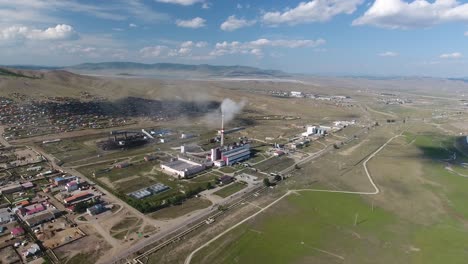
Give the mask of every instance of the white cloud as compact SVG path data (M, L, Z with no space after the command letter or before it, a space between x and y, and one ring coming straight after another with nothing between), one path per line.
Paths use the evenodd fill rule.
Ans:
M216 43L215 48L209 55L216 56L221 56L229 54L252 54L261 57L263 54L263 48L270 47L296 48L311 47L317 47L325 44L327 42L323 39L311 40L282 40L256 39L258 40L247 42L241 42L237 41L229 42L223 41L225 42Z
M463 34L466 36L468 36L468 31L467 31Z
M127 57L129 51L122 49L105 47L105 48L93 46L76 44L71 44L65 43L63 44L55 45L50 47L51 51L56 52L58 51L61 54L70 54L75 55L80 57L93 58L104 58L109 59L107 58L123 59Z
M155 0L158 2L163 3L176 4L185 6L189 6L198 3L203 2L203 0Z
M431 26L437 24L456 21L468 21L468 3L462 4L455 0L437 0L430 2L426 0L415 0L411 2L400 0L376 0L364 15L353 21L352 25L370 25L387 28L396 29L422 28Z
M164 45L151 46L145 47L140 50L140 54L144 57L151 58L157 57L161 58L176 57L191 57L189 58L198 57L202 57L198 53L195 57L192 53L194 50L196 54L196 51L207 46L209 43L201 41L199 42L189 41L185 41L171 47Z
M378 55L382 57L395 57L399 55L398 53L391 51L385 51L387 52L383 52L379 54Z
M322 45L326 43L326 41L322 39L312 40L273 40L263 39L259 39L254 41L249 42L250 44L251 45L260 47L264 46L281 47L293 48L308 47L316 47Z
M23 39L34 40L61 40L70 39L77 35L72 26L64 24L61 24L54 27L50 27L43 30L39 29L35 29L24 26L13 26L6 28L0 30L0 40L19 40Z
M59 23L63 21L63 12L71 12L82 15L91 16L102 19L124 21L133 18L150 22L156 22L169 19L169 15L153 10L140 0L114 1L95 1L91 4L87 4L81 3L77 0L58 1L56 0L18 0L14 1L8 0L0 0L0 23L13 25L20 24L34 25L46 23Z
M191 28L200 28L205 26L205 24L206 20L202 18L198 17L197 17L190 20L178 20L176 21L176 25L180 27Z
M211 8L211 4L207 2L206 2L202 4L202 9L207 9Z
M278 11L265 13L262 17L263 22L270 25L285 24L283 23L292 25L296 24L327 21L339 14L350 14L354 13L359 5L363 3L364 0L344 0L340 1L336 0L313 0L306 2L301 2L297 7L281 12Z
M144 57L161 57L166 56L167 52L169 52L169 48L167 46L161 45L156 45L158 46L153 46L145 47L140 50L140 54Z
M225 31L233 31L242 28L251 26L255 24L257 22L254 20L237 19L233 14L232 16L229 16L228 19L221 24L220 28Z
M457 59L462 57L462 54L458 52L452 52L454 53L449 53L441 54L439 57L443 59Z
M204 41L199 41L201 42L197 42L195 45L195 47L200 48L206 47L208 44L208 43Z
M242 5L238 3L236 6L237 9L241 9L244 7Z
M132 23L131 24L130 22L129 27L135 28L138 26L136 24Z

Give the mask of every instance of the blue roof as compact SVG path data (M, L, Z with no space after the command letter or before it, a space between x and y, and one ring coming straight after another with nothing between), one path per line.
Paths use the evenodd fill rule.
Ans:
M62 177L57 177L53 180L57 181L61 181L65 179Z

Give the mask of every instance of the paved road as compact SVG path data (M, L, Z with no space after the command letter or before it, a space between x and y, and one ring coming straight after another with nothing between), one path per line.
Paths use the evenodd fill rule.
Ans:
M235 225L229 228L220 234L199 247L190 253L185 260L184 264L190 264L192 259L195 254L218 239L237 227L255 217L259 214L266 210L280 201L284 198L293 193L304 191L332 192L335 193L357 194L364 195L374 195L379 193L380 191L368 170L367 166L367 162L370 160L389 144L393 140L402 135L400 134L391 138L378 149L373 153L364 161L363 165L367 176L375 191L367 192L362 192L325 190L310 189L306 189L290 190L283 195L257 212L241 221Z

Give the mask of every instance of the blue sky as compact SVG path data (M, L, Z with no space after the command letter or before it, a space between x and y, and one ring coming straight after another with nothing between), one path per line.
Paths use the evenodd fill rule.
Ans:
M0 64L59 65L70 65L86 62L119 61L132 61L150 63L167 62L226 65L246 65L298 73L350 75L416 75L449 77L468 76L468 2L457 0L345 0L277 1L265 0L248 1L240 0L114 0L110 1L73 0L0 0Z

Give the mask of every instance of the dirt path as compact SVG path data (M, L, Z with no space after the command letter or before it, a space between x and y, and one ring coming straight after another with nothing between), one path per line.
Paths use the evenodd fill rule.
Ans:
M5 128L6 127L0 126L0 144L1 144L6 147L10 147L12 145L9 142L4 139L3 135Z
M351 147L338 153L338 154L346 156L353 154L351 153L358 148L366 142L370 141L367 139L364 140L354 146Z

